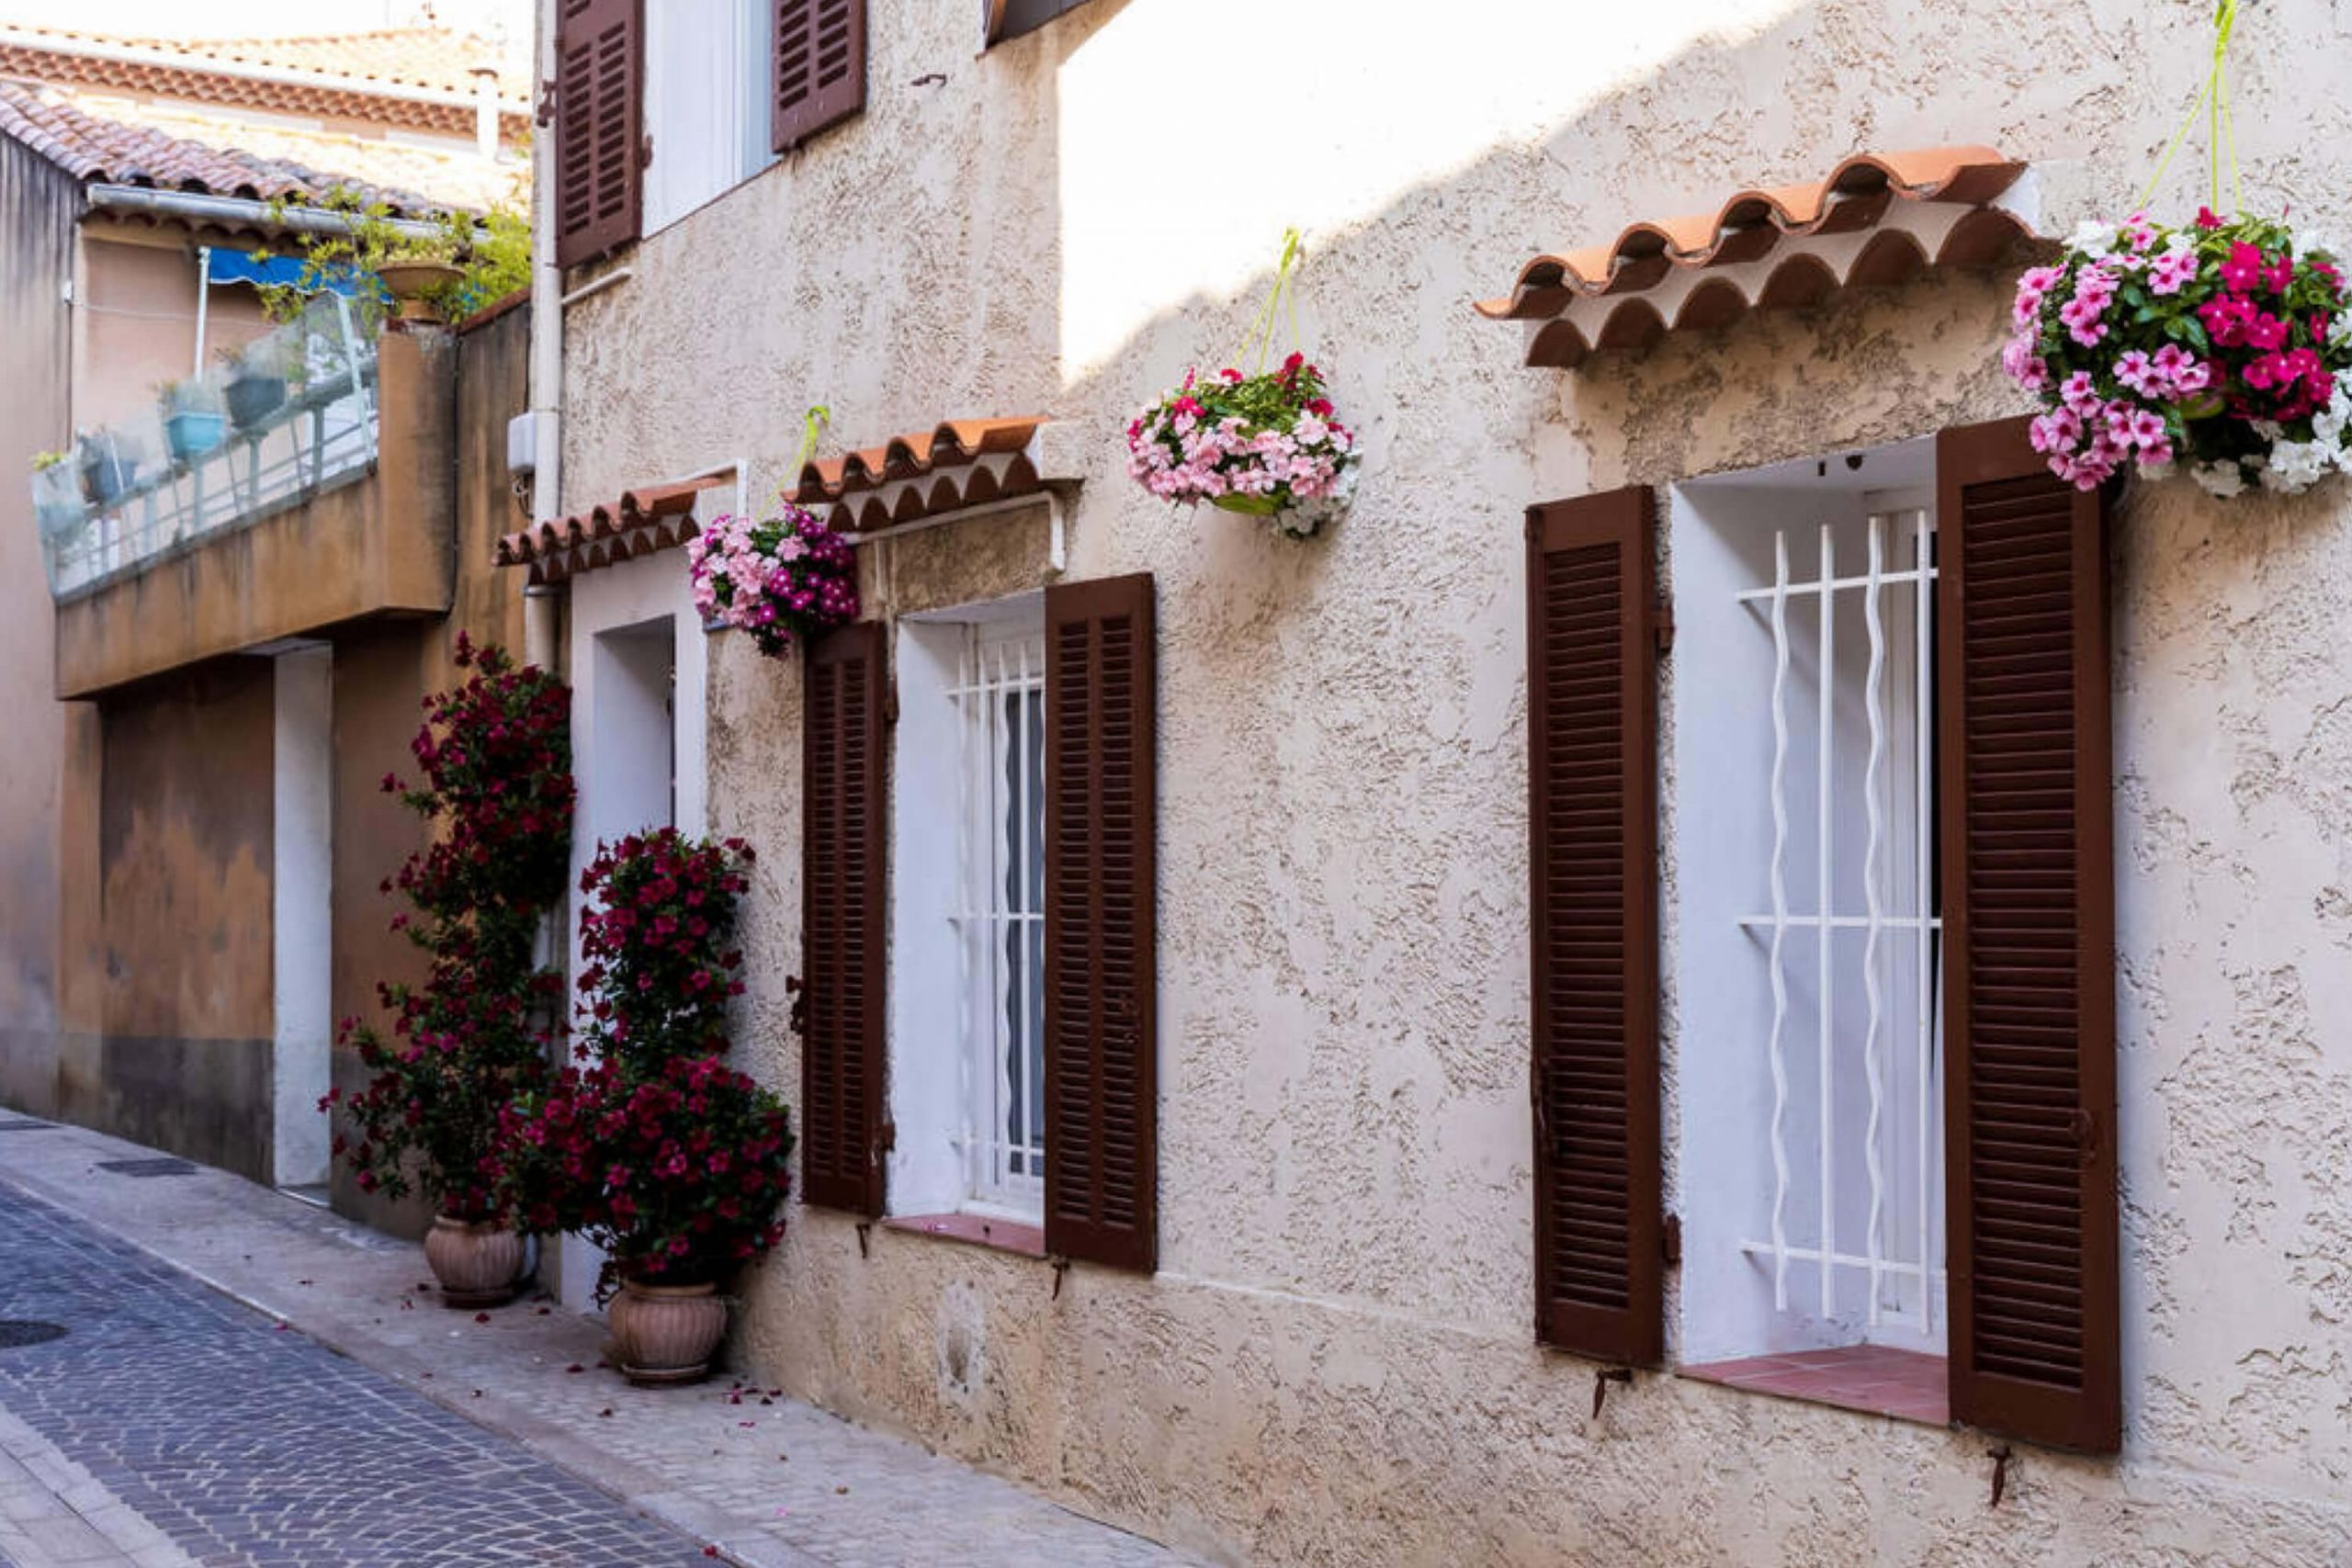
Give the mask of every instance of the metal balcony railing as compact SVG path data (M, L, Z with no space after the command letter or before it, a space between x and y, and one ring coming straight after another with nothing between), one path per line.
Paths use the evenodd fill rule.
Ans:
M379 451L376 338L380 311L370 303L322 293L297 318L246 346L199 377L170 385L149 409L81 434L64 458L31 476L48 581L57 600L79 597L142 570L164 556L237 529L371 472Z

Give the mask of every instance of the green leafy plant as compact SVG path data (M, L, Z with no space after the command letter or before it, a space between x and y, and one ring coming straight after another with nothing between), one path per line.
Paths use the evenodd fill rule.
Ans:
M446 263L458 268L458 277L426 291L426 298L448 320L458 320L528 285L530 274L530 225L519 203L500 202L480 218L453 209L422 220L397 220L385 202L340 186L304 205L333 215L338 221L330 231L298 235L291 250L304 264L293 283L261 285L259 291L265 312L280 323L298 318L311 296L402 263ZM379 286L360 290L359 299L380 315L383 295ZM272 204L272 218L283 224L294 206L281 197ZM265 249L254 254L266 261L276 254ZM427 231L417 231L415 221L429 224Z
M776 1097L726 1064L728 1004L742 988L733 939L737 899L747 887L752 852L739 840L693 840L667 829L603 846L580 884L592 901L582 919L584 1067L565 1070L541 1092L520 1096L503 1120L501 1202L528 1230L582 1234L607 1252L600 1295L623 1278L661 1284L707 1283L777 1243L794 1141L788 1111Z
M393 919L431 958L422 985L383 984L378 993L392 1018L389 1036L352 1019L343 1033L373 1077L356 1095L328 1094L323 1105L343 1104L350 1131L333 1144L363 1189L399 1197L419 1190L443 1213L470 1222L499 1217L496 1150L501 1117L510 1102L544 1086L551 1049L560 1037L561 975L535 962L534 947L545 914L563 898L575 794L569 768L569 688L550 674L515 663L496 646L477 649L460 635L456 660L470 676L458 687L427 699L427 719L411 746L424 778L413 787L388 774L383 786L435 829L432 844L410 857L384 889L403 894L415 910Z

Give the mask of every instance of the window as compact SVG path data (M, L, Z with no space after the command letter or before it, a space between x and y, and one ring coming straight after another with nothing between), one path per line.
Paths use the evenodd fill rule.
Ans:
M771 6L763 0L664 0L645 9L646 119L652 155L644 171L644 226L650 231L673 222L763 169L771 161L769 115Z
M1946 1322L1937 847L1932 447L1919 443L1687 483L1675 493L1677 818L1683 1007L1679 1031L1686 1218L1684 1359L1689 1362L1866 1344L1940 1355Z
M900 1129L890 1184L892 1208L899 1213L976 1212L1035 1224L1043 1217L1046 1147L1044 1129L1045 651L1041 602L1034 595L900 626L900 715L894 807L901 874L894 947L894 1119Z

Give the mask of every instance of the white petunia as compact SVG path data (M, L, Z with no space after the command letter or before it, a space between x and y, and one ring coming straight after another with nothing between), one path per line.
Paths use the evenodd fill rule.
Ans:
M2119 236L2118 227L2113 223L2086 220L2077 225L2067 243L2068 249L2089 257L2104 257L2113 251Z

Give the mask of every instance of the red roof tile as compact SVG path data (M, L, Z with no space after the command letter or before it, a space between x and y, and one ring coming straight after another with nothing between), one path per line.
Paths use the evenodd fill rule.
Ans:
M1894 283L1928 265L1990 265L2032 231L2027 220L2003 203L2027 167L1987 146L1959 146L1851 156L1821 180L1804 185L1740 190L1711 213L1635 221L1607 243L1536 257L1522 266L1509 296L1476 305L1490 319L1530 321L1528 364L1571 367L1593 352L1645 345L1666 331L1720 327L1751 309L1815 302L1838 288Z
M359 121L466 138L473 133L477 64L496 68L503 133L517 137L527 128L533 85L528 56L469 35L435 28L283 39L188 40L109 35L0 23L0 75L215 105ZM418 95L456 96L461 102L421 102Z
M625 492L616 502L559 520L541 523L501 537L497 550L498 566L526 565L531 585L558 582L582 572L682 545L699 532L693 512L699 492L722 481L714 477L675 484L640 488Z
M332 171L285 159L266 157L227 143L227 135L244 135L248 128L184 121L223 136L217 144L99 112L59 90L0 79L0 130L85 181L141 186L258 199L317 200L341 186L404 214L465 204L403 187L375 183L353 167ZM347 164L364 163L367 149L355 138L312 138L325 152L352 153Z
M831 507L831 524L846 531L871 533L950 511L1040 492L1044 486L1029 448L1044 418L947 421L931 430L895 436L881 446L855 450L843 457L806 465L791 499L814 512Z

